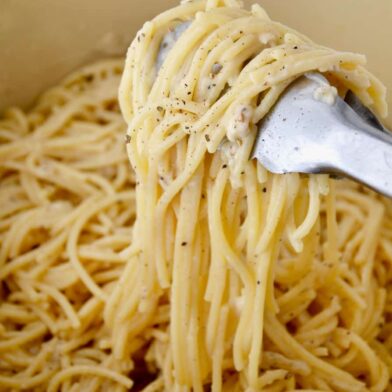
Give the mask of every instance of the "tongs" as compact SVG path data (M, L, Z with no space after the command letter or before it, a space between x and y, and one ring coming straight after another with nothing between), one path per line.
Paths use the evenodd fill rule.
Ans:
M273 173L324 173L352 178L386 196L392 197L392 135L369 109L363 105L353 92L349 91L343 100L339 95L330 100L324 100L317 97L317 93L321 88L330 87L328 80L318 73L309 73L297 79L287 88L273 108L260 124L258 136L255 143L252 157L255 158Z
M363 105L359 99L352 91L348 91L344 99L337 95L332 94L334 88L322 74L313 72L299 77L286 89L270 112L261 122L251 158L255 158L271 172L280 174L297 172L302 173L325 173L337 177L346 176L371 188L384 195L392 198L392 135L369 109ZM181 23L166 34L161 44L156 63L159 70L171 48L180 36L189 26L191 21Z

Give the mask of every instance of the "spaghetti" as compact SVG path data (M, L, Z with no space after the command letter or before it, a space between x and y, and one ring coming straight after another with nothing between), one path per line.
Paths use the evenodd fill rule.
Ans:
M322 71L341 95L350 89L382 115L386 112L383 86L363 68L364 57L320 47L298 33L269 19L259 5L245 11L236 0L188 1L145 24L129 48L118 96L128 132L117 106L116 93L123 65L118 61L106 61L82 69L45 94L29 114L11 108L0 125L0 200L0 276L1 280L0 385L4 390L123 391L127 390L160 391L382 391L392 389L392 289L392 202L348 180L335 181L324 175L274 175L249 158L259 122L291 81L306 71ZM164 58L157 60L165 36L180 25L185 27Z
M132 368L131 360L117 360L109 348L110 332L105 326L102 315L104 304L122 272L132 250L132 227L135 215L134 190L134 178L129 166L124 147L125 126L117 105L117 92L122 70L122 61L115 60L102 62L82 69L69 77L61 84L45 93L33 110L26 114L16 107L7 111L0 124L0 201L0 275L1 279L0 332L0 390L56 391L61 389L69 391L118 390L130 389L132 382L127 376Z
M128 154L137 177L137 217L135 233L141 251L135 258L136 271L129 272L129 282L137 280L137 286L124 281L113 294L113 304L107 310L107 321L118 334L126 327L128 334L137 335L143 314L145 329L161 304L170 304L170 321L164 327L164 339L151 342L148 356L159 369L166 391L202 391L206 386L212 390L339 390L344 391L385 390L389 384L390 358L387 346L381 344L389 318L386 286L390 272L391 254L384 251L391 241L385 230L390 225L391 204L370 192L347 182L337 185L325 176L273 175L249 158L256 135L257 125L291 81L306 71L322 71L342 95L350 88L368 105L385 115L384 90L380 83L363 68L364 57L350 53L341 53L319 46L286 27L272 21L257 4L248 12L236 0L187 2L158 16L144 25L129 49L119 96L123 114L128 124ZM162 50L162 40L171 31L178 32L178 25L183 30L163 60L156 64L157 52ZM126 303L127 296L134 299Z

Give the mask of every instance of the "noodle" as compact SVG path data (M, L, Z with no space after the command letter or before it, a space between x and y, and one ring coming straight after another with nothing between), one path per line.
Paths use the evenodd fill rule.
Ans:
M115 60L101 62L77 71L58 86L43 95L34 109L27 114L16 108L8 110L0 124L1 131L0 162L1 237L0 373L0 390L56 391L61 390L96 390L104 388L123 390L129 389L133 383L128 376L134 365L130 359L118 361L104 343L110 339L110 332L104 325L102 313L107 297L121 274L127 259L123 252L129 253L132 246L132 228L135 215L133 174L130 170L124 147L125 127L117 103L117 91L122 70L122 61Z
M307 71L320 70L343 95L350 88L366 104L383 116L386 112L384 87L363 68L364 57L318 46L292 29L271 21L259 5L246 12L236 0L187 1L144 24L129 48L124 70L121 60L106 60L81 69L44 94L28 114L15 107L8 110L0 122L0 390L59 391L289 391L384 391L392 388L392 202L349 180L336 181L325 175L273 174L249 158L259 123L291 81ZM157 68L157 60L164 36L185 21L184 29ZM118 85L121 112L117 104Z
M214 390L279 390L300 389L323 390L385 390L388 385L390 368L371 346L378 341L389 315L385 313L387 281L379 282L375 271L380 262L388 272L391 259L386 260L379 247L383 229L390 218L391 203L345 180L338 184L322 175L301 176L297 174L278 176L269 173L249 157L255 138L257 125L289 83L304 72L320 70L343 94L350 88L368 105L385 115L384 90L380 83L363 68L364 58L356 54L336 52L320 46L286 27L271 21L260 7L254 6L251 12L243 10L236 1L194 1L165 12L144 25L129 49L119 95L122 112L128 124L128 154L137 177L136 197L137 205L136 238L141 250L137 257L139 285L123 285L113 294L119 299L107 313L106 321L115 331L125 320L131 325L145 316L145 329L150 325L158 303L170 303L171 320L163 327L168 335L164 342L152 342L150 348L155 354L148 357L164 374L165 390L200 391L207 386ZM154 53L162 49L162 38L185 22L187 26L156 68ZM120 300L131 293L135 303ZM138 332L130 329L128 340ZM115 313L125 315L122 319L113 317ZM353 204L358 212L346 207Z

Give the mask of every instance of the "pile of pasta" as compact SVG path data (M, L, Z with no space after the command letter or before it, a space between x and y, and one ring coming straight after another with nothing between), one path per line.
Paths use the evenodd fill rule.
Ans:
M392 389L392 202L351 181L330 179L327 175L272 174L250 157L258 125L286 87L301 74L315 70L322 72L343 96L349 88L366 104L381 115L386 114L385 91L380 82L364 69L364 57L321 47L289 28L271 20L257 4L247 12L237 0L189 0L145 23L129 48L124 70L121 60L108 60L83 68L46 93L28 114L17 108L8 109L0 123L0 390L57 391L239 391L387 391ZM175 40L167 39L174 32Z
M123 63L119 60L109 60L81 69L44 94L28 114L15 107L7 111L0 123L0 299L0 390L63 391L125 390L133 384L127 376L132 368L132 360L116 359L111 350L111 332L103 320L103 309L132 252L132 227L135 217L134 175L130 169L124 146L125 125L118 108L117 94Z

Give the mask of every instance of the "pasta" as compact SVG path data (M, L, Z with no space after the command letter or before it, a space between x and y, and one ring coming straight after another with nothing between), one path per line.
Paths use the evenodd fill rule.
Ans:
M27 114L17 108L9 109L0 123L0 201L0 276L1 280L0 331L0 390L57 391L123 390L131 387L132 381L127 376L133 367L131 361L116 359L109 348L110 331L105 327L102 314L104 304L132 252L132 227L135 216L134 189L134 176L130 170L124 147L125 126L117 104L117 92L122 70L122 60L108 60L87 67L70 76L61 84L45 93L33 110Z
M298 76L313 69L322 72L342 95L351 88L365 104L385 116L385 92L381 83L364 69L364 57L321 47L287 27L272 21L258 4L246 11L237 0L189 0L144 24L129 48L124 68L120 60L106 60L81 69L44 95L27 115L17 108L9 109L0 123L0 280L0 390L59 391L178 391L392 391L392 202L349 180L333 180L326 175L272 174L255 161L249 159L259 123L287 86ZM172 31L179 33L176 42L167 43L164 38ZM116 103L118 86L121 111Z
M382 264L383 274L388 275L390 260L379 245L391 242L381 234L390 223L391 204L354 184L336 185L323 175L273 175L249 158L256 134L257 125L289 83L304 72L320 70L332 81L342 95L349 87L367 104L385 115L384 90L380 83L364 69L362 56L350 53L340 53L318 46L286 27L271 21L261 8L255 4L250 12L243 9L237 1L188 1L144 24L129 49L119 95L122 112L128 124L128 153L137 177L137 218L135 232L141 251L137 258L139 285L121 284L114 294L117 299L107 319L118 334L128 320L128 333L134 334L132 327L143 315L148 325L160 302L170 303L170 319L163 342L157 340L150 347L150 356L161 371L166 391L202 390L207 385L212 391L229 390L385 390L389 384L388 349L379 342L389 316L384 311L387 302L386 281L380 282L376 271ZM158 68L155 61L164 35L189 23ZM131 293L135 301L127 304L123 298ZM114 309L125 318L113 319Z

